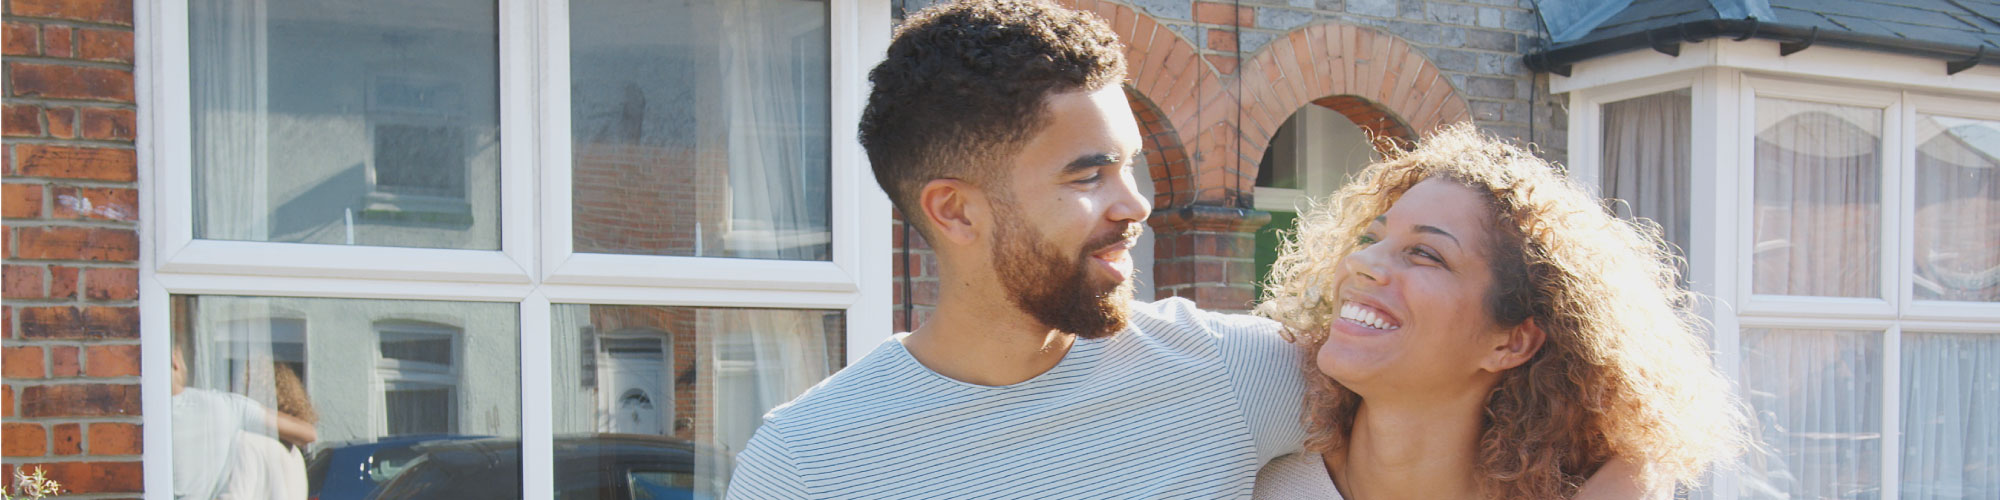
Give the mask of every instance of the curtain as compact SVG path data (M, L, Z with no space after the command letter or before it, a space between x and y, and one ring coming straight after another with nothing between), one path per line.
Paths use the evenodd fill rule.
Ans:
M599 410L596 370L597 349L589 305L558 304L552 307L551 348L552 352L553 432L557 434L588 433L596 430L596 415Z
M798 260L824 260L830 258L829 193L829 58L825 49L828 38L826 3L782 0L720 2L717 6L720 15L723 112L727 118L727 169L730 194L723 238L728 256Z
M1881 337L1879 332L1845 331L1769 330L1749 329L1743 333L1742 381L1746 397L1755 411L1759 446L1748 457L1740 494L1747 499L1828 498L1879 498L1882 481L1880 477L1882 393Z
M1685 257L1689 243L1692 112L1691 93L1683 89L1605 104L1603 108L1602 186L1604 196L1625 202L1612 204L1613 209L1620 217L1649 219L1659 224L1676 254Z
M195 238L264 241L269 235L265 172L267 167L267 67L266 5L261 0L200 0L190 4L190 62L193 159L194 215Z
M704 380L712 381L713 404L708 405L705 420L714 426L699 444L714 453L699 453L696 465L697 477L726 479L734 464L734 457L743 449L770 409L789 401L832 373L840 365L827 347L829 332L823 319L827 312L796 310L710 309L701 311L700 325L709 338ZM721 491L703 491L698 488L697 494L710 494L720 498Z
M1903 337L1901 496L1906 499L2000 498L2000 331L1984 334L1905 333Z
M1917 126L1916 168L1913 295L1916 299L1985 302L2000 302L2000 244L2000 200L2000 148L2000 122L1961 119L1920 114Z
M1881 171L1881 110L1759 97L1757 103L1754 193L1753 293L1811 296L1880 297Z

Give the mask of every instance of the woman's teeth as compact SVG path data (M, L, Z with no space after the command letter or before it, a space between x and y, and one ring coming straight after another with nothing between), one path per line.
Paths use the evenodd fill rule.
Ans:
M1347 320L1369 327L1382 330L1394 330L1400 327L1382 319L1368 308L1350 302L1343 304L1340 317Z

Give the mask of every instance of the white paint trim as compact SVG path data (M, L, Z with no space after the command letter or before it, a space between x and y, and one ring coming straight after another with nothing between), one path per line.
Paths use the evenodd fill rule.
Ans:
M1735 69L1766 74L1844 81L1848 83L1899 89L1991 96L2000 88L2000 67L1977 66L1955 75L1945 75L1943 60L1897 55L1883 52L1823 46L1813 47L1789 56L1778 55L1778 42L1767 40L1735 41L1723 38L1682 44L1680 57L1670 56L1644 48L1575 63L1570 77L1552 76L1551 91L1559 93L1617 84L1633 80L1711 67Z
M829 7L832 58L831 145L834 259L829 262L578 254L571 252L569 167L571 163L567 2L563 0L500 0L501 251L374 247L193 239L188 1L174 0L136 5L135 44L139 134L140 288L142 364L149 375L170 372L173 294L515 303L519 311L524 497L549 498L553 493L550 341L552 303L845 310L849 362L865 354L893 334L890 201L876 186L855 132L867 93L866 72L883 57L892 31L889 0L834 0ZM156 375L141 378L146 499L172 499L172 420L168 378Z
M1881 392L1882 404L1880 416L1881 427L1880 464L1881 498L1902 498L1898 491L1903 481L1900 473L1901 439L1901 383L1902 377L1901 328L1893 326L1883 331Z
M1262 187L1254 187L1253 194L1253 209L1269 212L1301 212L1310 207L1311 199L1302 189Z

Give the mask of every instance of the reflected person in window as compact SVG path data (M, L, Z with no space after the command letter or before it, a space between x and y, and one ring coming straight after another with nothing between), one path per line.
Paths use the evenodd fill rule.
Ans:
M1297 238L1286 245L1274 268L1272 289L1259 311L1284 323L1314 355L1303 364L1308 384L1309 453L1274 461L1259 477L1257 498L1664 498L1677 485L1692 485L1706 466L1739 453L1746 440L1747 413L1711 360L1691 310L1691 294L1681 289L1658 229L1615 217L1590 195L1536 156L1459 124L1425 140L1420 147L1371 166L1324 205L1301 217ZM1592 474L1628 479L1586 485Z
M188 369L180 342L174 342L171 364L171 380L173 431L173 486L175 499L264 498L265 494L237 491L247 489L236 477L239 460L253 460L242 453L249 441L274 438L290 445L302 447L317 440L317 432L311 423L274 410L240 394L186 386Z

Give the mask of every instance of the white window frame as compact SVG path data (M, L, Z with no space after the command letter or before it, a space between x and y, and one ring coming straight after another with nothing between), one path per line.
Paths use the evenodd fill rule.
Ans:
M812 262L715 258L577 254L571 249L568 0L498 0L500 137L500 250L427 249L194 239L188 0L136 3L139 190L144 209L140 222L140 321L143 368L142 391L145 499L172 499L172 425L169 380L172 295L228 295L514 303L519 306L523 489L526 498L549 499L553 493L551 389L551 304L574 304L833 309L845 312L848 361L866 354L891 334L891 204L876 186L856 135L867 90L865 75L886 50L891 29L889 0L830 0L832 262Z
M1693 124L1689 267L1690 285L1706 298L1699 313L1710 322L1718 367L1733 380L1741 381L1742 331L1747 328L1860 330L1882 333L1882 497L1897 498L1902 481L1900 466L1901 344L1904 331L1995 334L2000 320L2000 304L1912 300L1914 214L1915 124L1918 113L2000 121L2000 68L1978 66L1954 75L1944 75L1941 61L1842 48L1818 47L1780 57L1775 42L1766 40L1737 42L1724 39L1683 44L1679 58L1643 49L1577 63L1569 76L1551 76L1551 92L1570 94L1569 174L1590 189L1601 189L1601 106L1606 103L1683 88L1691 88ZM1882 290L1877 298L1800 297L1752 294L1749 254L1754 214L1745 208L1753 206L1755 97L1762 96L1883 109ZM1740 471L1720 470L1711 474L1707 498L1730 500L1739 499Z

